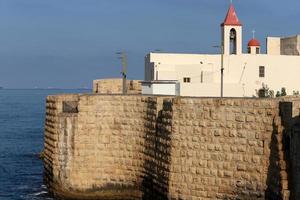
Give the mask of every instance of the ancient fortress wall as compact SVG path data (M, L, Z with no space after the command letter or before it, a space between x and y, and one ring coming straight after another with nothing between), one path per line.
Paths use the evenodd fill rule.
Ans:
M68 112L64 112L64 104L72 103L74 96L50 96L47 100L47 109L45 143L45 153L46 157L45 162L47 182L54 192L60 195L65 195L69 197L79 196L81 200L85 195L87 199L94 197L101 197L106 199L114 194L121 199L125 199L140 198L140 190L143 161L143 146L146 118L146 112L148 99L144 97L123 96L83 95L78 97L78 110L74 109L72 113ZM51 147L48 143L52 143Z
M94 80L93 83L93 93L106 94L122 94L122 79L100 79L98 80ZM141 94L142 87L141 86L141 81L137 80L128 80L126 81L127 93L130 94Z
M56 195L70 198L85 199L201 199L205 200L226 199L263 199L268 198L299 199L300 174L299 137L297 128L300 104L298 99L283 99L279 100L261 99L178 98L172 97L132 95L95 95L71 95L49 96L47 100L47 110L45 130L45 181L50 191Z
M63 184L68 175L70 167L71 152L74 150L74 136L77 132L75 126L76 128L78 124L78 120L77 114L69 112L63 112L64 102L78 102L78 95L64 95L60 96L50 96L47 98L46 107L45 131L44 140L44 179L50 191L54 191L60 188L60 184Z

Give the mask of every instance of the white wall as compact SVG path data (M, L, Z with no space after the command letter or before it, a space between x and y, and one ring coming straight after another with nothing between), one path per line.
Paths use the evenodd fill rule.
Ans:
M176 83L142 83L142 94L160 95L179 95L179 92L177 88L176 87Z
M172 95L176 95L176 84L154 84L153 86L153 90L154 94Z
M300 90L300 80L299 76L300 72L300 56L267 55L267 54L252 55L248 54L244 54L240 55L224 55L224 84L233 84L242 85L243 89L242 94L239 89L235 91L230 87L227 89L230 94L236 94L233 96L247 96L251 97L256 94L256 90L260 89L263 84L267 84L269 88L275 91L279 91L284 86L287 90L288 94L292 94L293 90ZM150 61L155 64L160 63L158 68L159 80L177 80L182 83L184 77L191 77L192 83L194 84L201 83L200 81L201 71L213 72L212 78L206 80L205 84L212 83L220 84L220 71L221 55L181 54L150 53ZM191 93L187 96L193 96L194 91L185 87L180 89L182 94ZM265 66L265 78L259 78L259 66ZM227 91L225 87L223 91Z
M202 83L204 84L198 83L190 83L192 84L185 83L181 83L180 86L180 96L184 96L209 97L220 97L221 95L221 84L213 83ZM236 84L224 84L223 87L223 96L226 97L240 97L239 93L240 94L244 94L242 85Z
M153 94L153 89L152 84L148 83L147 84L143 83L142 84L142 94Z
M281 38L279 37L267 37L266 41L267 45L267 54L272 55L280 55L281 53Z

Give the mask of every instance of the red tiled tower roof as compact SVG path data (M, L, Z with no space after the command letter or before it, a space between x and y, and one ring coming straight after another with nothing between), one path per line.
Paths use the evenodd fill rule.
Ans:
M248 47L254 46L255 47L259 47L260 46L260 42L256 39L255 38L251 39L248 43Z
M242 26L242 25L239 20L236 14L235 9L232 3L229 8L228 12L224 21L221 25L223 26L225 25L238 26Z

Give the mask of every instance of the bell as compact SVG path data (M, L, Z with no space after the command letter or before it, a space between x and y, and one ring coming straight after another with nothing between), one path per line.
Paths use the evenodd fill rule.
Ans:
M233 31L231 31L230 34L230 39L235 39L236 37L236 33Z

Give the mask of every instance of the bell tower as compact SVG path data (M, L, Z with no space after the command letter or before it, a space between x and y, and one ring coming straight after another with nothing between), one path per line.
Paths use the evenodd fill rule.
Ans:
M233 4L231 2L228 12L224 21L221 25L222 36L221 40L224 47L223 51L225 55L238 55L242 54L242 25L239 20L236 14Z

